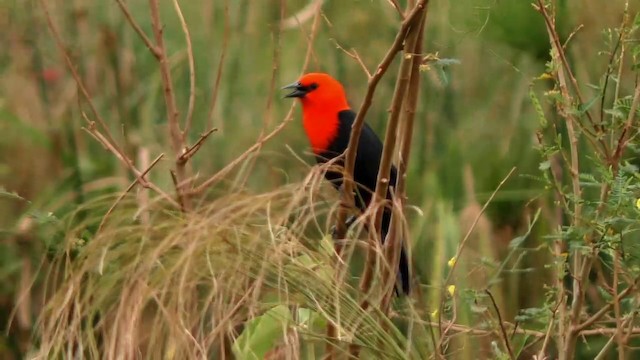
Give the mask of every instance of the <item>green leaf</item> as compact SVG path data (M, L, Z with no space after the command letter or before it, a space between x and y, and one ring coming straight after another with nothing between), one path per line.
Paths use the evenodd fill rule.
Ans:
M261 315L249 321L245 329L233 345L232 351L237 359L250 359L254 360L263 359L269 350L275 347L284 337L288 328L293 322L289 309L284 305L277 305Z
M595 96L587 102L579 105L578 108L579 115L580 114L585 114L594 104L600 97L599 96Z
M297 322L298 320L298 325L304 328L309 329L323 329L326 325L326 318L318 313L310 309L304 308L299 308L297 314L298 312Z
M508 247L511 248L517 248L526 240L527 236L525 235L523 236L518 236L511 240Z
M437 67L436 70L436 72L440 81L443 86L445 86L449 84L449 80L447 75L443 68L441 67Z

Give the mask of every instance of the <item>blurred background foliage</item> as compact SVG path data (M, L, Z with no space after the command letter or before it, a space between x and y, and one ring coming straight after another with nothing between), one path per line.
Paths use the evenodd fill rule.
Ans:
M507 318L512 320L519 310L544 304L548 250L539 248L554 212L541 181L536 179L541 158L535 149L538 119L529 97L531 80L542 73L549 58L549 43L542 18L527 1L449 0L429 2L425 48L428 53L460 61L458 65L424 71L408 181L409 203L421 211L409 211L413 257L418 279L425 284L441 282L445 265L490 194L513 166L517 169L480 221L469 247L466 276L477 262L498 260L507 255L509 241L527 231L534 207L542 207L542 216L522 246L531 250L518 266L531 270L506 276L499 297ZM127 171L83 130L86 107L49 32L39 1L5 0L0 5L0 225L0 324L10 324L0 337L0 358L19 358L29 346L31 333L42 304L41 271L47 261L42 258L61 239L49 225L75 212L81 204L125 188L133 180ZM193 159L192 167L202 180L228 163L283 120L291 102L282 99L278 88L295 80L302 72L311 22L279 31L279 23L307 5L306 0L192 0L180 2L192 37L196 72L194 122L188 143L192 143L209 127L218 128ZM128 24L114 1L47 1L69 52L98 109L118 141L137 164L145 164L163 151L170 154L160 76L156 62ZM345 85L352 107L359 108L368 80L360 65L338 47L356 50L369 70L373 70L395 37L398 21L395 10L384 0L326 1L308 70L330 72ZM250 166L240 167L208 192L208 198L233 190L258 194L303 179L309 168L293 154L312 165L297 108L294 121L264 146ZM565 38L579 25L585 25L573 38L567 52L579 78L598 83L609 58L599 53L607 47L604 30L619 25L624 1L558 1L558 27ZM184 35L170 1L162 1L161 15L179 108L186 111L189 92L189 75ZM382 135L395 79L387 75L379 87L367 121ZM146 1L128 1L132 14L149 35L151 24ZM173 162L164 159L151 176L155 182L168 190L172 185L168 170ZM468 286L483 283L471 275Z

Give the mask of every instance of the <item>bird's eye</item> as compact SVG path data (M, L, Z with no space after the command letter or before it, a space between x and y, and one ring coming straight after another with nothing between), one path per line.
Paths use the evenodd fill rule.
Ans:
M314 90L318 88L318 84L317 83L313 83L309 85L309 90Z

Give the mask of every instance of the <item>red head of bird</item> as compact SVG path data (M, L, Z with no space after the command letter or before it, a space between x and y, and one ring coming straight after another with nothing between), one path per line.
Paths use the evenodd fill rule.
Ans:
M314 152L319 153L324 152L335 137L337 133L339 125L338 112L349 109L349 107L344 89L340 83L329 75L324 73L309 73L302 76L298 81L282 88L294 90L285 97L294 97L299 99L302 105L303 111L303 125Z

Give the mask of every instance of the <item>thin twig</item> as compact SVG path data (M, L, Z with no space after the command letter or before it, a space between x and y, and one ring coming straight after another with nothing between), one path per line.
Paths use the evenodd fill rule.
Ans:
M178 0L173 0L174 7L179 19L184 34L187 47L187 55L189 67L189 79L190 83L189 92L189 96L187 113L185 117L185 122L182 134L182 138L185 139L191 127L195 102L195 64L191 39L190 32L180 7Z
M100 233L107 219L117 206L124 198L135 186L135 185L139 183L141 178L145 176L164 156L164 153L162 153L142 172L140 177L136 178L119 196L105 214L102 219L96 232L96 234Z
M264 144L284 129L287 124L291 121L295 104L292 105L284 120L273 130L265 136L259 136L257 142L238 157L201 184L196 187L188 193L192 195L201 193L219 181L238 165L255 152L260 150ZM306 69L310 60L312 49L313 40L315 37L314 33L318 33L316 28L315 32L312 28L311 40L308 44L307 51L303 68ZM319 13L320 8L316 9ZM319 27L319 24L314 27Z
M140 36L145 45L155 58L159 60L160 58L160 52L156 45L154 45L144 31L135 20L131 14L128 8L124 3L123 0L116 0L116 1L124 15L126 19L133 28L136 33Z
M81 77L77 71L75 66L71 60L71 58L53 21L45 0L39 0L44 11L48 26L54 38L56 45L62 54L76 84L86 101L96 122L99 124L104 134L105 139L111 145L111 149L121 157L127 164L130 169L133 165L126 155L113 138L108 127L96 108L92 100L92 98L84 84ZM85 116L85 119L90 127L95 127L94 123Z
M556 305L556 308L552 311L551 316L547 325L547 329L544 335L544 340L542 345L538 352L537 357L538 359L542 359L545 357L546 349L549 343L551 337L551 333L554 328L553 325L555 321L557 312L565 307L565 303L563 299L559 299Z
M625 122L624 127L619 137L616 149L612 158L612 164L614 171L614 176L616 175L620 160L628 144L629 140L629 134L636 116L636 112L640 103L640 83L635 88L634 95L628 116Z
M282 28L278 25L275 29L275 43L273 53L272 68L271 77L267 99L266 107L264 111L263 125L257 141L260 141L271 125L272 112L271 110L276 89L276 84L278 69L278 65L280 62L280 43ZM320 28L320 22L321 6L316 7L316 15L313 22L307 45L305 60L302 67L302 73L306 72L309 65L314 43ZM261 148L257 148L255 154L243 168L245 174L243 179L239 181L239 186L244 186L248 179L255 164L257 157L257 153L261 152ZM284 11L285 7L283 1L281 0L280 8L281 10L280 15L281 19L284 18Z
M456 250L455 259L459 259L466 244L477 224L491 202L497 193L516 170L516 167L513 167L497 186L476 216L468 231ZM442 324L442 314L444 311L444 301L446 294L446 287L450 283L459 261L452 262L453 263L442 288L441 295L440 308L438 312L438 322ZM441 335L438 349L441 349L444 340L449 329L445 328Z
M560 39L555 27L555 20L549 13L546 8L543 0L537 0L536 10L538 10L544 18L547 29L550 33L551 46L557 50L561 66L566 72L578 100L580 104L584 104L583 98L581 91L564 52ZM588 109L584 111L591 124L595 127L595 124Z
M314 17L317 11L317 9L321 7L325 0L313 0L303 8L299 11L293 15L281 21L280 24L281 28L285 30L290 29L297 28Z
M336 233L338 238L344 238L346 231L344 224L347 216L348 210L351 206L353 200L351 194L353 194L353 173L355 165L355 158L360 136L364 123L364 118L372 103L373 96L379 82L388 69L395 56L402 48L403 43L409 30L414 24L428 0L420 0L420 2L415 6L402 23L394 41L369 81L366 93L351 130L348 146L345 155L345 166L343 178L342 205L338 212L337 225Z
M504 344L508 351L511 360L515 359L515 358L510 341L505 329L500 310L497 304L493 295L489 289L485 289L485 293L489 296L490 300L498 318L499 326L500 327Z
M615 86L614 95L613 99L615 104L616 99L619 99L620 89L622 81L620 81L622 78L622 72L625 65L625 61L626 45L626 40L623 36L627 34L626 30L629 19L629 11L628 13L629 2L630 1L626 0L623 14L622 23L620 27L620 38L619 42L620 46L620 54L618 57L619 60L617 72L617 77L618 81L616 81ZM610 143L613 148L613 141L614 139L613 132L611 132L610 137ZM612 123L615 117L612 113L611 118Z
M404 20L404 13L403 13L399 4L397 1L398 0L387 0L387 1L396 11L402 20L403 18Z
M611 73L613 72L613 63L615 59L615 56L622 42L622 39L624 32L621 30L612 52L610 54L609 59L607 65L607 70L605 74L600 103L600 123L599 127L602 131L602 124L604 123L605 105L606 95L609 81L611 77Z
M344 52L347 55L356 61L360 66L367 76L367 79L371 79L372 76L366 65L363 61L361 57L359 55L356 49L352 48L351 51L347 50L339 44L337 40L336 39L332 39L337 48Z
M292 120L293 110L294 106L292 106L285 118L283 122L278 125L275 129L253 145L242 154L222 168L208 179L188 192L189 195L195 195L201 193L219 181L238 165L242 163L246 158L256 151L261 148L261 146L283 130L286 125Z
M113 145L107 141L105 137L90 124L90 126L81 128L84 130L104 147L108 151L115 155L117 159L121 161L126 166L128 166L132 173L136 176L137 180L143 187L152 189L175 207L180 208L179 204L168 194L158 186L152 182L149 181L142 176L142 172L137 169L127 158L123 158L118 152L114 150Z
M597 312L582 323L576 326L571 329L572 333L576 334L581 333L588 327L592 325L608 312L610 311L613 306L613 301L620 301L630 294L637 286L640 281L640 277L637 277L631 285L624 290L615 298L604 306Z
M203 143L212 133L217 131L217 128L213 128L200 135L200 137L196 143L190 147L186 148L183 154L178 157L178 162L185 163L197 153Z
M479 212L476 216L474 220L469 229L456 250L455 259L459 259L466 244L477 224L491 202L497 193L504 185L511 176L515 171L517 167L513 167L501 181L492 193ZM445 286L449 284L453 275L453 274L457 267L459 261L455 261L452 265L447 277L444 283Z
M213 118L218 98L222 75L230 37L231 33L229 15L229 0L225 0L224 5L223 37L221 50L212 93L210 101L211 105L208 112L207 121L207 128L213 128ZM224 130L222 122L221 125L222 131Z
M624 326L630 325L633 318L633 313L626 316L622 321L619 327L617 327L610 330L615 330L615 331L596 356L593 360L598 360L607 359L606 355L616 341L619 337L621 335L620 330L624 330ZM623 346L619 345L617 350L619 355L619 359L625 359L620 354L624 355Z
M180 128L179 119L179 114L175 97L170 69L165 47L163 33L163 27L161 23L159 9L159 0L149 0L150 13L153 32L159 54L159 65L163 87L163 92L165 100L168 122L169 136L175 156L176 166L175 173L178 186L176 190L178 197L184 200L183 207L188 212L191 208L189 197L185 193L190 186L191 181L186 181L189 177L187 173L186 163L180 163L179 158L184 152L184 147L185 135Z
M495 333L493 330L484 330L468 326L461 324L453 323L449 321L443 321L442 325L449 327L451 331L458 333L466 333L483 336ZM586 329L577 334L580 336L587 336L591 337L600 336L611 336L618 330L615 328L597 328L595 329ZM538 338L546 338L546 332L545 332L520 328L513 330L515 334L535 337ZM425 322L418 321L431 327L436 328L440 326L440 324L434 320ZM630 334L640 335L640 327L634 327L628 331ZM505 321L503 324L511 328L514 324Z
M619 360L625 360L624 351L624 333L623 335L624 328L623 321L621 313L621 306L620 301L617 301L618 297L618 289L620 269L620 255L618 249L614 249L613 270L613 278L612 282L613 286L613 298L615 299L613 302L614 315L616 323L616 328L617 330L613 337L616 339L618 347L617 351L618 351Z

